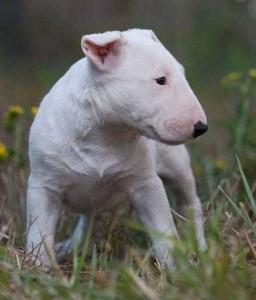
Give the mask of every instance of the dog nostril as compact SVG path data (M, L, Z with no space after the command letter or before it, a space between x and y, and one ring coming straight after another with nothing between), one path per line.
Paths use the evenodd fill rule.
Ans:
M200 121L198 121L194 126L194 132L193 137L196 138L201 135L205 133L208 129L208 125L203 123Z

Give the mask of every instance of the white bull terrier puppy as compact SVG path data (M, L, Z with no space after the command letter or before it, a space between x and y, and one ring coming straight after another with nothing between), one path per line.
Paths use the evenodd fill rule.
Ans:
M173 259L168 252L172 247L171 237L178 237L165 190L160 177L164 177L171 185L176 199L178 212L183 215L189 206L193 208L197 232L202 228L201 204L198 197L187 151L182 144L195 138L207 131L207 121L203 110L185 78L183 68L159 41L152 31L135 29L122 32L116 31L83 36L81 43L82 49L86 56L72 66L43 99L30 131L29 152L31 171L28 184L27 201L27 252L37 255L36 262L49 266L54 258L54 234L62 206L80 214L80 219L72 237L58 246L58 259L62 259L66 253L70 253L76 243L81 243L86 232L87 222L93 214L98 214L115 207L118 198L130 199L143 225L148 228L156 255L159 261L166 264L170 272L174 267ZM204 233L200 234L199 245L201 249L206 248Z

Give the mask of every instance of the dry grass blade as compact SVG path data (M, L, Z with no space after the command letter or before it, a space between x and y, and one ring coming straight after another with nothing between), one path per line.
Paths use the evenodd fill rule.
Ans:
M184 221L190 223L196 224L196 223L182 216L174 210L171 208L170 208L172 212L173 213L178 217Z
M128 269L127 272L141 291L148 299L153 300L160 300L160 298L158 294L150 287L138 276L130 269Z
M251 251L252 251L254 257L256 260L256 251L255 247L252 242L247 232L243 231L243 234L247 242L248 246L249 246Z
M4 238L9 240L11 238L5 234L0 232L0 241L3 237Z

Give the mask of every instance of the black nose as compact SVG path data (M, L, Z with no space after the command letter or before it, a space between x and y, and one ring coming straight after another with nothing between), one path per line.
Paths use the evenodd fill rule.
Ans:
M206 124L204 124L200 121L198 121L194 126L194 131L193 138L196 138L201 135L205 133L208 129L208 125Z

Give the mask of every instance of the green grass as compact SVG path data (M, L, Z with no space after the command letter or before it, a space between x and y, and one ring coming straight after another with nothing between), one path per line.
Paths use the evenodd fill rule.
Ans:
M49 274L45 274L34 266L25 262L23 253L24 241L23 236L25 216L24 211L24 201L26 170L2 167L2 186L3 190L0 211L0 299L151 299L256 299L256 267L255 226L256 214L254 197L239 160L233 174L223 180L210 199L205 212L206 221L205 226L207 241L209 248L205 253L199 253L196 248L193 225L185 232L182 244L177 244L172 252L176 263L176 271L169 274L155 261L150 244L140 225L135 220L128 220L129 210L119 211L116 217L105 215L100 244L93 246L89 234L82 256L75 255L63 265L57 267ZM65 225L70 218L66 216L59 226L58 237L63 237L67 231L71 232L74 222L69 222ZM93 251L91 255L86 255L89 244ZM238 176L241 180L239 185L234 189ZM7 181L6 172L11 179Z

